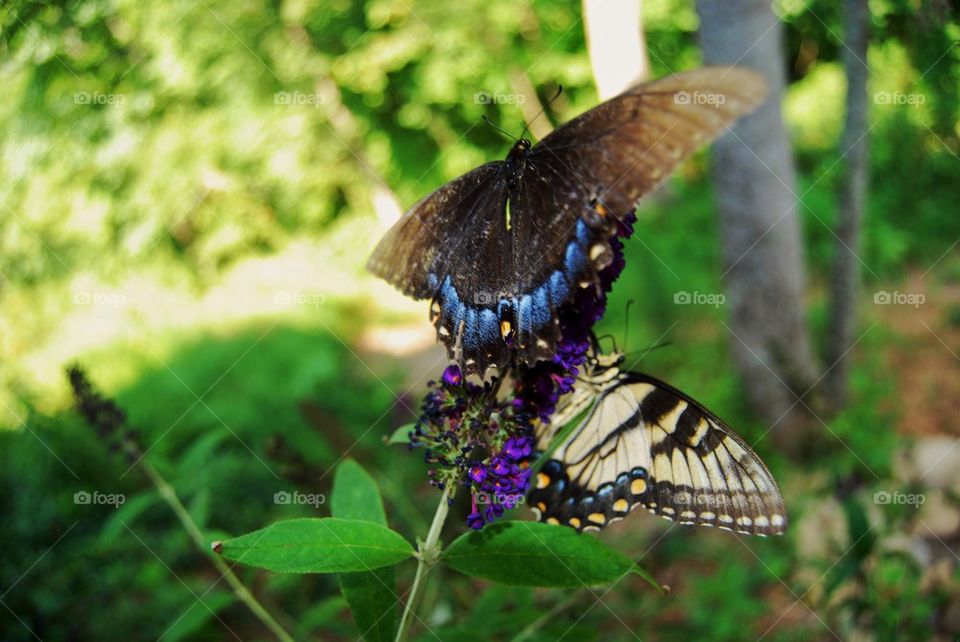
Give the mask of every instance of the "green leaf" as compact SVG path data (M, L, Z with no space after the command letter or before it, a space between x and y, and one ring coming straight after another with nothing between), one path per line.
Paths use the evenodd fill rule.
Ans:
M360 633L367 642L387 642L394 639L398 624L398 614L397 607L399 600L396 591L395 569L391 566L370 571L340 574L339 579L341 592L349 605L355 622Z
M519 587L494 584L485 590L475 601L469 614L459 620L463 627L469 630L512 638L524 626L536 620L543 612L542 608L535 607L533 601L534 588L526 587Z
M294 640L300 640L310 638L318 628L327 636L341 633L343 637L349 636L350 632L341 620L340 615L347 606L341 595L332 595L316 603L296 618L296 629L294 633Z
M187 508L188 512L197 525L202 528L206 525L209 518L212 495L209 488L205 487L198 490L189 503Z
M375 481L355 460L347 459L338 466L335 473L331 501L331 513L333 517L374 522L386 526L387 520L379 490Z
M144 492L131 497L121 506L109 514L99 535L100 542L106 546L111 546L122 536L129 536L129 529L139 516L161 500L157 492Z
M208 469L206 463L214 460L217 456L217 450L225 440L231 438L228 432L211 431L204 434L192 442L181 457L177 458L177 468L193 486L198 477L194 472ZM202 480L197 486L207 487Z
M631 560L590 534L578 534L574 529L535 522L508 521L488 526L481 530L468 533L454 540L442 557L451 567L464 574L510 585L551 587L579 587L605 584L620 579L624 574L638 570Z
M387 567L376 570L341 574L339 580L341 591L350 608L360 634L369 642L387 642L393 640L398 626L397 611L396 580L394 568ZM374 479L354 460L348 459L338 466L335 474L331 502L331 512L334 517L369 521L386 526L386 517L378 487Z
M181 617L163 634L163 639L172 642L177 642L184 639L196 639L203 628L222 611L234 602L235 598L231 593L224 591L216 591L197 599L188 598Z
M277 522L270 526L229 540L214 543L214 550L230 560L278 572L309 573L325 573L363 571L393 565L411 556L414 549L402 536L386 527L367 521L333 518L302 518Z
M417 424L413 423L408 423L397 428L389 437L385 439L385 443L389 445L398 444L410 444L410 434Z

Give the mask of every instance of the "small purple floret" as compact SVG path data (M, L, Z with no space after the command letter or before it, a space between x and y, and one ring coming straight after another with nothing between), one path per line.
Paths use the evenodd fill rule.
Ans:
M454 364L447 367L442 374L442 382L448 386L459 386L462 382L462 378L461 371L458 365Z
M569 303L556 312L561 334L552 359L514 370L513 398L505 402L497 399L496 388L492 383L477 385L465 380L458 365L447 366L438 384L430 384L431 389L424 399L421 417L411 435L410 446L426 448L425 460L433 467L428 472L430 483L442 489L457 484L467 487L471 494L471 509L466 524L473 529L480 529L519 504L529 490L535 446L534 436L538 423L549 423L560 397L572 391L592 345L592 327L605 313L608 293L624 268L623 239L631 236L636 217L631 213L618 222L616 231L610 240L614 258L599 274L600 287L579 288Z

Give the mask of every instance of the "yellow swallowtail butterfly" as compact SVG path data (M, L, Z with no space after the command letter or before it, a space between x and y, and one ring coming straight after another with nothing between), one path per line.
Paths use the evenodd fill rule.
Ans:
M528 503L540 520L584 530L598 530L626 516L636 505L678 523L717 527L746 534L767 535L784 533L787 521L782 496L771 473L750 446L723 421L686 394L650 376L620 369L623 354L590 356L573 391L561 399L552 421L539 427L536 446L548 459L534 477ZM575 420L572 430L566 436L561 432Z

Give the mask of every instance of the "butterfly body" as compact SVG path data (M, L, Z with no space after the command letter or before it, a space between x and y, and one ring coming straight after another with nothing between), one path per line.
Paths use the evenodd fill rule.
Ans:
M765 94L764 82L757 74L738 67L714 67L687 72L641 85L599 105L555 130L534 146L528 139L517 140L503 160L487 163L440 187L408 210L379 243L368 262L369 269L415 299L431 299L430 314L439 339L466 374L488 375L489 369L552 358L560 337L558 311L574 299L581 288L599 287L601 271L613 260L611 241L619 219L634 209L637 199L660 184L680 162L758 104ZM704 95L710 100L690 101L691 93Z
M528 139L521 138L512 146L504 162L504 169L507 179L507 184L511 198L517 196L523 171L526 161L527 155L532 145Z
M782 497L772 475L753 450L720 419L689 396L650 376L619 369L619 355L596 357L571 394L562 401L551 423L541 426L537 448L546 452L560 429L571 420L586 413L578 425L555 449L534 479L534 486L529 495L529 504L540 520L584 530L598 530L624 517L637 506L678 523L711 526L747 534L765 535L782 533L787 524Z

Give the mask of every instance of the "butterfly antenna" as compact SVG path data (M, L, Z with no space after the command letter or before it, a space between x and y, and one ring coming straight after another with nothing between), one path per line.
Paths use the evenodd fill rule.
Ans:
M534 121L542 115L545 111L562 93L563 89L562 85L558 85L557 92L553 96L525 126L520 137L521 139L525 135Z
M511 134L492 122L492 121L483 114L482 118L487 124L497 131L503 134L515 142L519 139L515 137Z
M602 353L602 347L600 344L601 341L608 338L611 342L614 352L617 352L617 347L615 337L611 334L608 333L595 338L594 343L594 348L598 353Z
M589 334L590 344L593 354L587 356L592 362L596 362L597 357L603 352L599 341L611 335L603 335L599 337L591 330Z
M661 341L661 342L647 348L624 354L624 358L630 357L636 355L641 355L641 359L647 354L652 351L658 349L672 345L672 341Z
M635 302L634 299L630 299L626 302L625 311L625 319L624 340L623 344L624 348L625 353L626 351L629 328L629 320L630 306Z

